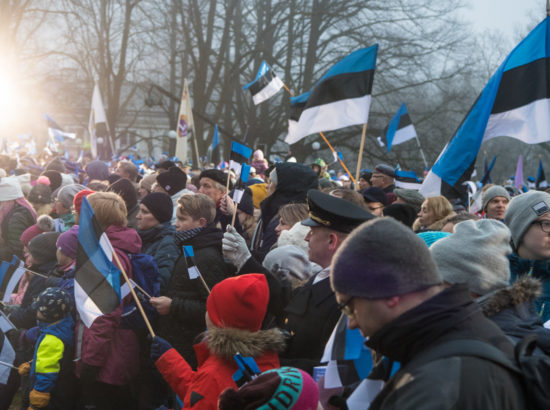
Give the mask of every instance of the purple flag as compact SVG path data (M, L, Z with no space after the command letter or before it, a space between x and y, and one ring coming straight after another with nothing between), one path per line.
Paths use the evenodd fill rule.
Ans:
M524 184L523 171L523 161L521 153L518 158L517 166L515 175L514 180L514 185L517 189L521 191Z

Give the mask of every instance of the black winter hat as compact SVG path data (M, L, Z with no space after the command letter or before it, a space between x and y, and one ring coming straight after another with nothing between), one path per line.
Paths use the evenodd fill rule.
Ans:
M254 215L254 208L251 191L247 188L244 192L242 196L241 200L238 205L238 209L245 213L249 215Z
M216 169L209 169L202 171L200 175L199 180L203 178L208 178L224 186L225 187L227 183L228 174L220 170ZM232 184L230 181L230 189L232 189Z
M56 157L46 165L45 169L48 170L54 170L59 172L60 173L65 173L66 169L63 162L60 157Z
M49 186L44 184L38 183L31 189L27 198L30 202L34 203L47 204L51 203L51 196L52 192Z
M172 200L170 196L164 193L160 192L154 192L149 194L142 199L141 204L147 207L147 208L159 223L167 222L171 220L173 215L173 204Z
M28 246L32 257L39 264L43 264L51 262L56 261L56 256L57 248L56 243L60 233L56 232L46 232L40 234L36 236L30 241Z
M389 216L401 222L407 226L411 228L417 216L417 212L411 205L407 204L397 203L393 203L383 209L384 216Z
M46 289L37 296L32 305L31 308L41 313L45 319L44 321L49 323L54 322L63 318L70 313L72 306L72 301L70 295L62 289L50 287Z
M186 187L187 175L182 170L177 167L172 167L166 172L162 173L157 176L157 183L171 196L182 190Z
M60 172L53 170L47 170L41 173L41 175L43 175L49 178L50 182L50 188L52 193L58 189L61 185L62 181L62 177Z
M137 204L138 200L137 191L135 187L131 181L125 178L121 178L115 182L107 188L107 192L112 192L116 193L121 196L125 203L126 207L129 213Z

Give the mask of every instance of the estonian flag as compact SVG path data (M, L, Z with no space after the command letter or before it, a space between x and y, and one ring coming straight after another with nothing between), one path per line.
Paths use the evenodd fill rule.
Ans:
M490 174L495 164L497 156L495 155L490 165L488 167L485 159L484 174L484 175L481 181L482 186L492 182L491 179Z
M0 331L0 361L9 365L14 366L16 358L15 352L4 331ZM0 385L6 385L12 382L14 378L19 378L17 371L10 367L4 365L0 365Z
M491 78L448 145L444 149L424 181L421 191L427 197L441 194L453 198L464 195L462 182L469 180L482 142L500 136L508 136L530 144L540 143L550 140L550 88L547 83L550 76L550 48L546 46L550 40L550 21L548 17L535 27L527 36L507 57Z
M74 287L76 307L85 326L90 327L95 319L102 315L112 313L120 304L121 300L120 271L112 262L112 257L114 250L109 240L95 217L93 210L86 197L82 202L80 218Z
M100 146L107 147L107 139L109 135L107 124L107 120L98 85L95 84L92 98L88 129L90 134L90 142L92 155L96 160L98 153L98 139L101 138L103 142L100 143ZM110 158L110 154L108 153L103 156Z
M415 190L419 190L421 186L421 182L417 176L413 171L406 171L399 169L395 169L395 177L394 182L396 187L401 188Z
M310 91L295 97L291 98L291 110L288 135L285 139L285 143L292 144L309 135L325 131L329 131L353 125L367 123L371 99L371 94L378 48L378 44L371 47L358 50L352 53L331 67L328 71L313 87Z
M548 187L548 184L545 176L545 172L543 166L542 159L539 160L539 165L537 174L536 185L536 189L544 189Z
M190 280L191 279L195 279L200 277L201 275L195 263L193 247L191 246L185 246L183 247L185 259Z
M70 133L64 132L62 128L56 122L53 118L48 115L44 113L44 117L47 122L48 128L48 133L49 137L56 141L60 142L64 142L65 137L72 139L76 138L76 133Z
M392 146L397 145L417 137L415 129L412 123L405 103L403 103L386 128L385 132L387 152L390 152Z
M251 169L250 165L243 163L241 166L240 174L234 190L233 197L233 201L238 204L240 203L245 190L249 179L250 169Z
M4 260L0 265L0 294L2 298L2 302L8 303L12 293L22 277L25 272L24 265L22 261L18 261L9 263Z
M244 90L248 89L252 95L254 104L257 105L275 95L284 85L271 68L265 61L262 61L260 68L253 82L249 83L241 88Z
M247 163L252 155L252 149L244 145L237 142L232 142L231 149L230 157L229 168L233 170L238 174L241 172L241 164Z

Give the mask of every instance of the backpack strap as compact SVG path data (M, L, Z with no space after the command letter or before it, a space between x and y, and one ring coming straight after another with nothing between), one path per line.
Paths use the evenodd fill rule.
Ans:
M470 339L457 339L444 342L422 353L411 361L406 367L409 368L414 368L439 359L458 356L468 356L490 361L514 373L518 374L522 373L512 359L499 349L487 343L480 340Z

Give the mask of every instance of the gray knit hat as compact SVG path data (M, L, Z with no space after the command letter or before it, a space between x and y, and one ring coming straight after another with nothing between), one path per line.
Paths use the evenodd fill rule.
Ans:
M74 196L79 192L87 188L82 185L78 184L73 184L64 186L58 191L57 196L57 200L61 202L65 208L69 209L72 207L73 203Z
M334 290L344 294L370 299L377 299L400 295L424 289L442 282L441 277L425 243L406 226L390 217L375 219L365 223L352 232L339 249L334 257L331 272L331 283Z
M482 209L485 210L487 205L493 198L498 197L505 197L509 202L510 200L510 196L507 190L503 187L498 185L495 185L491 187L484 193L482 201Z
M517 249L525 233L531 224L539 217L550 211L550 194L540 191L532 190L512 198L506 210L504 222L511 230L513 246Z
M393 191L397 198L400 198L408 204L412 206L417 212L420 210L421 206L425 199L423 195L419 192L415 190L409 189L399 188L395 188Z
M300 247L293 245L286 245L284 246L280 246L270 251L265 257L262 264L268 270L279 279L285 278L291 280L291 279L304 280L308 279L312 273L312 267L307 255Z
M483 295L509 285L510 277L509 261L507 257L512 251L510 244L510 231L502 222L492 219L483 219L479 221L469 220L458 223L453 234L434 243L430 249L432 256L436 263L444 281L452 284L459 283L467 284L470 291Z

